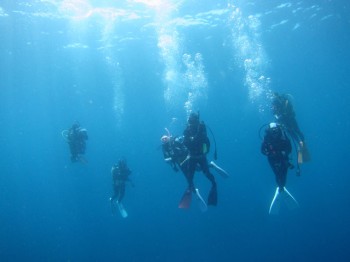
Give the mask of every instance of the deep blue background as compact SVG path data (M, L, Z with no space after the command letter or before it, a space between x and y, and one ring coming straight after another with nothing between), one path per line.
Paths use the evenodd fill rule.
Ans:
M109 1L69 1L34 1L30 3L4 0L0 5L0 126L0 261L275 261L349 261L350 205L348 176L350 120L349 90L350 30L349 5L347 1L304 1L286 3L274 1L214 1L185 1L167 17L158 18L166 12L135 1L121 1L113 7L136 12L141 18L133 20L122 17L110 22L99 8L112 7ZM191 54L192 60L197 52L202 56L203 74L207 81L206 97L200 97L193 102L193 109L201 111L201 117L214 131L218 147L218 163L231 174L229 180L218 176L219 204L202 215L194 203L189 211L177 209L177 204L186 186L183 176L174 172L163 162L159 139L167 126L174 133L179 133L184 129L187 113L184 107L189 90L182 74L187 70L182 62L182 54ZM266 96L271 90L292 94L298 121L310 147L312 161L302 166L302 176L297 178L292 170L289 175L287 187L300 203L300 208L293 212L285 210L277 217L268 216L268 208L275 189L274 178L265 158L260 153L259 127L272 119ZM133 173L134 188L128 186L124 204L130 216L126 219L112 215L108 199L112 193L110 169L120 156L125 156ZM89 164L70 164L68 146L61 136L61 131L67 128L77 119L87 129L89 136L86 155ZM250 71L244 67L244 60L259 58L259 66L252 69L271 80L262 85L262 94L255 100L248 95L252 87L244 82ZM177 50L164 57L158 44L160 29L178 32ZM185 92L169 101L164 98L164 90L171 84L164 78L167 68L177 71L180 77L174 81ZM176 18L189 18L198 21L206 18L206 23L184 26L164 23ZM196 183L205 198L210 185L200 173L196 175ZM95 14L84 18L76 16L85 10L95 10ZM122 113L115 109L117 98L123 98ZM211 10L226 10L220 14L202 15ZM250 28L252 18L260 22L260 26ZM165 67L168 58L178 62Z

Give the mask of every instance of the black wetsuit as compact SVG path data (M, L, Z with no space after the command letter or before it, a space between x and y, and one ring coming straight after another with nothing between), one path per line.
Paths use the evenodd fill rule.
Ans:
M185 174L185 170L184 170L182 165L181 165L186 158L188 154L188 149L184 146L182 137L170 137L169 141L166 143L162 144L162 149L164 158L167 162L171 164L172 168L177 172L179 167Z
M277 122L285 127L287 131L290 135L292 139L298 143L303 142L304 144L304 136L299 127L295 117L295 114L292 103L290 101L287 96L275 94L275 96L272 102L272 109L273 113L277 120Z
M265 135L264 140L261 146L261 150L262 154L266 155L269 163L275 175L277 184L281 191L285 187L288 169L291 165L289 162L289 155L292 149L290 141L280 127L276 127L275 133L276 131L279 134L272 134L268 128L268 130Z
M73 127L69 129L68 134L68 143L70 148L71 156L71 162L75 162L79 160L79 155L81 155L85 153L86 147L86 141L88 138L86 130L80 127L73 126Z
M209 168L208 162L206 156L209 151L210 147L210 142L207 136L206 126L203 121L201 122L198 121L197 123L189 125L187 127L184 131L184 144L188 150L188 155L186 161L182 164L189 186L190 190L194 190L194 184L193 180L194 174L196 170L197 164L212 184L211 191L209 195L208 202L209 205L216 205L217 203L216 182L214 176L210 173Z
M122 166L116 165L114 166L113 166L111 171L112 175L113 188L114 194L111 199L111 201L117 200L119 204L120 203L124 197L125 193L125 185L126 181L129 181L129 176L131 173L130 169L126 166L120 167Z

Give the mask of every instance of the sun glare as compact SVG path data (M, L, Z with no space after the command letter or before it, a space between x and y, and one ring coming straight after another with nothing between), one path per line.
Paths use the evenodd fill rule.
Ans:
M74 19L84 19L89 17L92 13L93 8L92 7L86 0L63 0L59 8L61 13L68 17L70 17Z
M113 20L119 17L123 17L130 20L141 18L135 11L127 9L121 7L117 8L116 6L104 7L100 7L94 6L87 0L64 0L59 4L58 8L60 12L64 17L75 20L81 20L88 19L94 16L98 16L103 18L106 20ZM137 0L135 1L131 1L137 4L142 2L142 0ZM153 2L160 1L158 0ZM153 7L153 5L150 6Z

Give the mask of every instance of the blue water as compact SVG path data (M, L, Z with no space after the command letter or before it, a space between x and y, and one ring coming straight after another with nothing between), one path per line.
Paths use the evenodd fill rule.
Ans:
M2 1L0 5L0 126L0 211L0 261L302 261L349 261L350 219L349 174L347 170L350 127L349 113L350 21L348 1L208 1L134 0L128 1L49 0L45 1ZM174 134L182 134L187 116L191 110L200 111L201 117L214 132L218 151L217 163L231 174L227 180L217 175L219 203L203 214L193 202L189 211L176 208L186 185L185 179L164 163L159 140L167 128ZM269 96L274 91L291 94L299 124L306 137L313 161L302 165L302 175L298 178L293 170L289 172L287 187L301 205L294 211L283 209L279 216L269 216L268 209L275 190L275 180L266 159L260 152L259 127L272 120ZM124 205L129 214L127 219L112 214L108 200L112 193L110 168L122 156L127 158L135 187L127 187ZM67 144L61 136L61 131L69 128L76 119L89 131L86 156L87 164L71 163ZM194 181L206 199L210 183L198 172Z

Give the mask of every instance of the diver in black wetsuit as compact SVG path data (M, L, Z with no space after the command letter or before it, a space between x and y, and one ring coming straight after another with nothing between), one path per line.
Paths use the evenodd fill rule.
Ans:
M288 138L280 125L275 123L270 123L268 127L265 131L264 139L261 146L261 150L262 154L266 155L269 163L275 175L277 184L280 192L283 191L286 184L287 173L289 168L293 168L293 165L289 161L289 155L292 149L290 140Z
M276 92L273 94L272 107L272 112L276 119L279 124L283 126L296 144L298 152L298 162L301 163L305 162L310 161L311 158L306 144L304 135L301 131L295 117L295 113L291 102L288 95L283 94L281 95Z
M184 137L184 144L188 150L188 155L182 163L182 169L184 170L189 186L189 188L193 193L195 189L193 181L194 174L198 164L203 172L210 181L212 185L208 198L208 205L217 205L217 187L216 182L214 176L210 173L207 159L206 155L210 149L210 142L207 136L206 126L203 121L199 122L199 114L195 113L191 113L188 119L188 123L186 128L183 133Z
M129 177L131 175L131 171L128 167L125 159L120 159L117 164L113 165L111 172L112 175L113 195L110 199L111 206L113 215L116 211L116 209L118 209L122 217L124 218L128 217L128 214L123 205L122 202L123 199L125 194L125 190L126 182L130 182L132 186L134 186L132 182Z
M163 135L161 138L162 147L163 155L165 162L169 163L175 172L178 172L180 168L186 177L186 172L185 165L182 165L185 161L188 156L188 150L184 144L184 136L176 136L174 137L169 134L167 135ZM229 178L229 175L224 169L217 165L213 160L208 163L209 168L212 168L220 175L225 178ZM199 165L196 166L196 171L202 171Z
M170 164L174 171L178 172L180 167L180 169L185 173L185 171L182 166L182 162L187 158L188 152L187 148L184 146L183 141L183 136L178 137L174 137L170 135L165 135L161 137L162 148L163 156L165 161Z
M80 161L85 162L81 155L85 154L86 146L86 140L88 140L87 130L84 128L80 127L80 124L76 121L68 131L67 134L66 138L69 145L70 150L71 154L71 162L75 162Z
M114 194L110 199L111 202L117 201L115 202L120 203L124 197L125 193L125 186L126 182L130 182L132 181L128 178L131 174L131 170L129 169L127 165L126 160L122 159L120 159L117 164L113 165L111 172L112 174L112 181Z
M288 96L283 94L281 95L276 92L274 95L272 102L272 111L278 123L284 126L294 141L295 140L298 144L301 143L299 142L304 143L305 138L299 127L295 117L295 113L293 107L293 106Z

